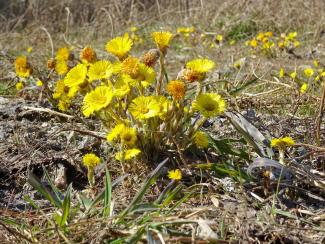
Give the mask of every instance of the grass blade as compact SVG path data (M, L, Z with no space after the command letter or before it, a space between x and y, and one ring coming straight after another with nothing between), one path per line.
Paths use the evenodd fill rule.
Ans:
M60 224L61 227L65 226L67 223L67 222L69 215L71 204L71 200L72 184L70 184L67 190L65 197L63 201L63 205L62 208L63 212Z
M111 206L112 190L111 180L109 172L106 166L105 169L106 173L105 182L105 186L104 203L103 216L106 217L110 215L111 210Z

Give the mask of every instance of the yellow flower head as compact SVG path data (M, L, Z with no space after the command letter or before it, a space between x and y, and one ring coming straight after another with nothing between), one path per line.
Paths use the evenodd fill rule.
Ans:
M43 86L43 82L40 80L39 80L36 82L36 86L40 87Z
M97 56L96 53L93 48L89 47L85 47L85 49L84 47L80 54L80 58L82 62L87 64L88 63L93 63L97 60Z
M149 67L142 63L140 63L139 66L138 74L136 78L136 79L140 81L142 86L145 87L146 87L153 83L156 77L156 74L153 68L151 67Z
M69 71L64 79L64 82L67 87L72 87L81 85L85 80L87 73L87 66L83 64L79 64L77 65Z
M193 141L198 148L207 148L209 144L209 138L206 133L199 131L198 131L194 134L193 139Z
M303 84L300 88L300 93L304 94L304 92L305 94L308 88L308 84L307 83L303 83Z
M66 112L69 108L71 104L71 100L70 102L69 98L65 97L61 97L63 98L60 98L58 105L58 109L63 112Z
M292 72L290 75L291 78L294 79L297 77L297 72Z
M174 170L170 170L168 173L168 178L172 180L181 180L182 178L182 174L180 170L178 169Z
M251 47L255 48L259 45L258 44L256 39L252 39L249 43Z
M120 98L122 98L130 92L130 87L128 83L129 79L131 79L128 75L122 74L119 78L114 85L114 95Z
M186 89L185 84L183 81L175 80L171 81L167 84L167 90L170 95L176 100L179 100L184 98Z
M217 35L216 36L216 41L220 43L223 41L223 36L219 34Z
M287 147L292 146L296 143L295 142L291 137L285 137L281 138L275 138L271 140L271 147L275 147L280 149L283 150Z
M118 139L120 135L126 126L123 124L117 124L107 135L106 137L107 141L111 143Z
M134 78L138 75L140 61L137 58L129 56L129 57L124 60L121 65L121 69L122 73L130 75L133 79Z
M135 128L125 127L121 132L120 137L121 141L124 145L131 146L135 144L137 140L137 133Z
M15 87L17 91L18 91L24 88L24 83L21 81L20 81L16 83Z
M149 51L142 56L141 60L146 66L153 67L159 58L160 57L160 53L158 49L150 49Z
M225 102L221 97L221 96L215 93L207 93L205 94L199 94L196 99L193 103L192 105L194 110L198 110L203 116L208 118L211 117L218 115L224 112L226 106Z
M88 72L89 81L92 82L90 81L105 79L109 78L112 75L113 71L111 62L107 60L100 60L90 65Z
M284 77L285 73L285 72L283 68L280 68L279 73L279 77L282 78Z
M17 76L24 78L26 78L30 76L32 72L32 69L30 65L27 60L27 57L25 56L20 56L16 58L15 63L15 69Z
M167 112L168 108L168 99L164 96L161 95L157 96L152 96L156 101L159 105L159 112L158 116L162 119L163 119Z
M312 68L306 68L305 70L304 68L304 73L306 77L310 78L312 75L313 77L314 71Z
M132 40L130 39L128 34L127 33L123 35L125 36L120 36L113 39L109 41L106 45L106 50L116 56L121 60L122 60L126 57L128 53L131 49L133 44Z
M123 152L124 154L124 160L126 160L126 161L131 159L135 157L141 153L141 150L140 150L136 148L132 148L134 149L129 149ZM115 156L116 159L120 161L122 160L122 152L118 152Z
M94 168L95 167L99 164L100 164L100 158L94 154L92 153L88 153L83 156L83 163L86 167L90 168Z
M171 40L173 36L173 34L169 32L165 32L162 31L158 32L154 32L152 33L152 37L154 41L160 50L164 53L167 48L168 47Z
M66 62L67 61L61 60L59 60L55 62L55 68L56 72L60 75L64 75L68 72L69 68Z
M31 53L33 49L33 47L29 47L25 50L29 53Z
M65 80L58 80L56 83L53 95L52 95L54 99L56 99L60 98L63 94L68 92L69 88L65 86L64 81Z
M59 49L56 54L55 58L56 60L65 61L69 60L70 56L70 52L69 48L65 47L63 47Z
M161 108L160 110L160 105L157 101L154 96L149 96L147 97L143 96L139 96L133 100L129 107L129 110L132 115L136 119L142 120L151 118L159 115Z
M195 59L191 61L190 61L186 64L186 68L189 69L193 70L201 74L203 73L207 73L208 72L214 68L215 64L214 62L208 59Z
M183 36L188 36L189 33L193 33L195 30L195 28L193 27L181 27L177 28L177 33L181 33L185 35Z
M112 87L110 86L99 86L85 95L83 102L82 111L85 117L89 117L91 115L95 112L97 112L106 107L109 105L113 97Z

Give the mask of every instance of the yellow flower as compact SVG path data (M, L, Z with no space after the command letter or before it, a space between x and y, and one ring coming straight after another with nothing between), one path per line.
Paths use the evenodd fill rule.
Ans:
M138 31L138 28L134 26L133 26L130 28L131 32L135 32Z
M161 119L163 119L167 112L168 108L168 100L165 96L159 95L161 96L152 96L156 101L159 105L159 114L158 114Z
M137 58L129 56L129 57L124 60L121 65L121 69L122 73L130 75L133 79L134 78L138 75L140 61Z
M308 88L308 84L306 83L302 83L304 84L300 87L300 91L302 94L306 92Z
M122 98L130 92L130 87L128 83L129 79L132 79L127 75L122 74L119 78L114 85L114 95L120 98Z
M170 42L173 36L173 34L169 32L164 32L160 31L162 32L154 32L152 33L152 37L154 41L158 47L163 53L169 45Z
M140 81L142 86L145 87L146 87L153 83L156 77L156 74L153 68L151 67L149 67L142 63L140 63L139 66L138 73L136 79Z
M310 78L312 75L313 77L314 71L312 68L306 68L305 70L304 68L304 73L306 77Z
M30 76L32 72L32 69L30 65L27 60L27 57L25 56L20 56L16 58L15 63L15 69L17 76L24 78L26 78Z
M36 82L36 86L40 87L43 86L43 82L40 80L39 80Z
M196 72L201 73L199 74L205 73L213 69L215 65L216 64L212 61L208 59L195 59L191 61L190 61L186 64L186 68L189 69L194 70Z
M180 170L178 169L174 170L170 170L168 173L168 178L172 180L181 180L182 178L182 174Z
M193 139L193 141L198 148L207 148L209 144L209 138L206 133L199 131L198 131L194 134Z
M83 64L79 64L77 65L69 71L64 79L64 82L67 87L79 86L80 85L84 82L87 74L87 66Z
M223 36L219 34L217 35L216 36L216 42L217 40L220 44L223 40Z
M58 104L58 109L63 112L67 111L69 108L71 104L71 101L66 97L61 97Z
M125 127L121 132L120 136L121 142L125 145L130 146L134 145L137 140L137 133L135 128Z
M112 75L113 71L111 62L107 60L102 60L95 62L96 63L90 65L88 72L89 81L92 82L90 81L105 79L109 78Z
M297 72L292 72L290 75L291 78L294 79L296 78L297 74Z
M179 100L184 98L186 89L185 84L184 82L177 80L172 80L174 81L170 81L167 85L167 90L170 95L176 100Z
M294 41L297 35L297 32L291 32L284 38L287 40Z
M80 54L80 58L82 62L87 64L88 63L93 63L97 60L97 56L96 53L93 48L89 47L85 47L85 49L84 47Z
M140 120L147 119L154 117L159 115L160 111L160 106L156 100L154 96L149 96L147 97L143 96L139 96L133 100L129 107L129 110L133 117Z
M132 148L134 149L129 149L123 152L124 154L124 160L126 160L126 161L131 159L135 157L141 153L141 150L140 150L136 148ZM115 156L116 159L120 161L122 160L122 152L118 152Z
M24 83L22 81L18 81L20 82L17 82L15 86L17 91L18 91L24 88Z
M67 47L63 47L61 48L57 51L56 56L55 55L56 60L65 61L69 60L70 56L70 51Z
M111 133L108 133L106 137L107 141L111 143L118 139L122 131L124 130L125 126L124 124L118 124L109 132Z
M59 61L55 62L55 68L56 72L60 75L63 75L67 73L69 69L68 65L67 65L66 61L62 60L57 60Z
M252 39L249 44L250 44L251 47L256 48L258 44L256 39Z
M31 53L33 49L32 47L28 47L26 51L29 53Z
M279 75L280 78L283 78L285 74L285 72L283 68L280 68Z
M316 58L314 61L313 59L313 63L316 68L319 66L319 62Z
M290 137L285 137L281 138L275 138L271 140L271 147L275 147L280 149L283 150L287 147L291 146L295 144L295 141Z
M100 162L100 158L94 154L92 153L88 153L83 156L83 163L86 167L91 168L93 168L97 166Z
M215 116L224 112L226 106L225 102L221 97L221 96L215 93L207 93L205 94L199 94L196 99L193 103L192 105L194 110L198 110L203 116L208 118L211 117Z
M69 88L65 86L64 81L65 80L58 80L56 83L53 95L52 95L54 99L57 99L61 97L64 93L68 91Z
M194 27L181 27L177 28L177 33L181 33L185 35L186 34L192 33L196 30L195 29Z
M123 35L125 36L120 36L113 39L109 41L106 45L106 50L116 56L121 60L126 57L126 56L132 47L133 43L128 34L127 33Z
M85 95L83 102L82 111L85 117L89 117L91 115L95 112L97 112L106 107L109 105L113 97L112 87L110 86L99 86Z
M267 37L269 37L273 36L273 32L272 32L268 31L270 32L266 32L263 34Z

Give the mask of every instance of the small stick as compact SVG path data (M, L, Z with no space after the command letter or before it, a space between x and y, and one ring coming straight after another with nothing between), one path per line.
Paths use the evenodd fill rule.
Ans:
M324 81L323 87L323 91L322 95L321 102L319 109L319 112L316 118L316 141L317 145L320 145L320 131L321 123L323 115L324 110L325 98L325 83Z
M22 108L30 111L44 112L55 115L62 117L64 117L70 119L74 118L75 117L67 114L66 114L51 110L47 108L39 108L33 107L25 106Z

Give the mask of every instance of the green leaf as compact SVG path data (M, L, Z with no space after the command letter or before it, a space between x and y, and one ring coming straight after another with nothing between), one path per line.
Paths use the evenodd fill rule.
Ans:
M168 161L169 159L167 158L161 162L156 168L156 169L151 172L147 178L145 182L139 191L128 206L121 214L119 220L120 222L132 209L133 211L134 206L140 202L143 198L144 195L149 188L149 187L155 183L157 178L159 175L161 170Z
M62 193L55 185L51 179L45 167L43 166L42 166L44 174L45 174L45 178L46 178L51 188L55 195L56 195L57 199L61 199Z
M69 215L71 204L71 200L72 184L70 184L66 192L66 193L65 197L63 201L63 205L62 208L63 212L60 224L61 227L65 226L67 223Z
M30 172L28 178L27 182L34 188L45 198L50 201L53 205L61 209L62 207L62 202L57 196L41 183L41 182L34 174Z
M106 174L105 181L105 187L104 202L103 217L106 217L110 215L111 209L111 205L112 191L112 187L110 175L108 170L106 166L105 169Z
M273 151L268 144L268 139L253 125L244 118L240 113L236 112L226 112L225 114L228 119L233 125L235 128L254 149L261 157L267 157L267 156L271 158L274 154Z

